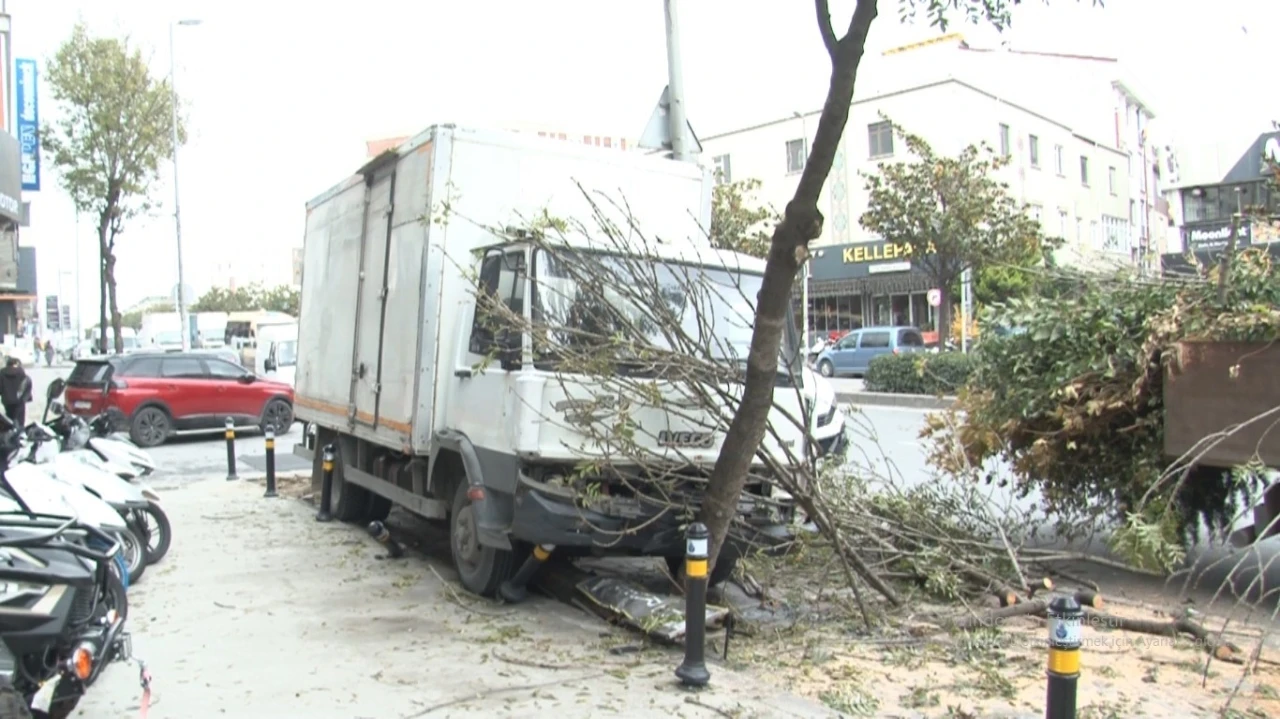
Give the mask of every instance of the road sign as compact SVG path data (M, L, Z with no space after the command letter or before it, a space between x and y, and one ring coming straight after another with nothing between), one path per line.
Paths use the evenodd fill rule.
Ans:
M58 331L61 327L60 323L59 308L59 304L57 295L50 295L46 297L46 308L45 315L47 323L47 328L54 331Z
M61 305L61 323L63 329L71 329L71 310L70 305Z
M928 290L927 297L928 304L933 307L938 307L941 303L941 291L937 288Z

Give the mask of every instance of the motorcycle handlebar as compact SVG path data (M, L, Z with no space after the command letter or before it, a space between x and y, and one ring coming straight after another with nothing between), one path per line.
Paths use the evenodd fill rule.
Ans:
M9 538L0 538L0 548L12 547L17 548L41 546L73 529L81 531L106 543L110 548L103 553L74 543L59 547L76 555L96 561L108 561L120 551L120 541L96 526L80 522L77 518L72 518L34 513L24 513L21 520L6 521L9 517L0 513L0 527L6 526L24 528L47 529L51 531L25 537Z

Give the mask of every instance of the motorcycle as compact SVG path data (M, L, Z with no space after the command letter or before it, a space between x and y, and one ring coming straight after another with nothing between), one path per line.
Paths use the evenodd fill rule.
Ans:
M114 568L122 546L117 538L81 518L71 500L46 502L45 511L32 507L10 480L10 461L21 448L19 433L10 431L0 440L9 455L0 460L0 497L5 505L0 512L0 618L0 719L17 719L35 716L41 719L66 719L109 662L131 658L131 640L124 628L129 606L123 578Z

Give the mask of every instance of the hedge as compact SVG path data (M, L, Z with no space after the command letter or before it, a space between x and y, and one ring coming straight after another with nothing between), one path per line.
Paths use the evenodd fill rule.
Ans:
M967 381L973 369L972 356L958 352L936 353L911 353L895 355L882 355L872 360L864 377L865 391L872 392L929 395L954 395Z

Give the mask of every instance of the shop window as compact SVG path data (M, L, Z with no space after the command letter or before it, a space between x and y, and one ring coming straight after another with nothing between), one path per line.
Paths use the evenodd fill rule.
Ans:
M910 296L905 295L891 295L890 302L891 314L890 323L897 326L905 326L910 324Z

